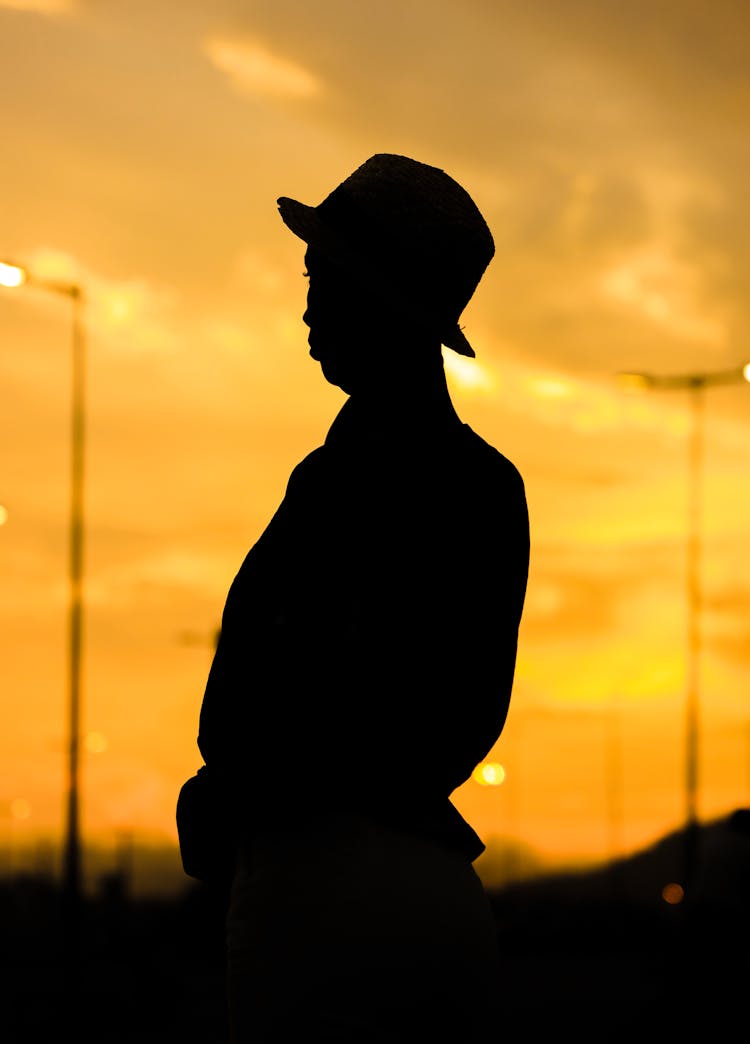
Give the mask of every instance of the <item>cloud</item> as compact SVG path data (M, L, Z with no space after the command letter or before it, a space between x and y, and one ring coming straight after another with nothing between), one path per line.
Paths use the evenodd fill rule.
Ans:
M93 606L110 606L116 608L129 608L139 604L142 609L148 604L170 607L176 595L184 599L188 590L215 601L223 595L228 566L225 557L219 554L168 546L125 561L111 562L97 571L88 581L88 601Z
M67 15L73 12L76 6L75 0L0 0L0 7L13 10L54 15L59 14Z
M676 258L656 245L636 253L605 273L602 279L602 289L605 295L622 304L635 310L652 321L672 329L675 334L684 338L701 340L709 344L723 344L726 332L720 319L704 312L696 299L696 289L701 273L694 267Z
M269 96L277 98L309 98L319 94L321 86L317 78L303 67L274 53L256 39L234 39L215 35L204 40L204 51L212 62L229 77L235 87L244 93L256 96Z
M638 547L626 552L619 548L607 551L600 549L594 557L586 546L580 551L561 545L539 545L535 547L524 614L524 628L528 641L554 644L589 643L602 636L611 636L630 617L637 621L638 615L632 615L635 605L641 612L650 604L668 599L673 586L674 556L672 549L657 543L641 542Z

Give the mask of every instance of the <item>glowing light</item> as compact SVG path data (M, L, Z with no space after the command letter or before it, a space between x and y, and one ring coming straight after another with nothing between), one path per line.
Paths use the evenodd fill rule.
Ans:
M0 262L0 285L10 288L14 288L20 286L25 282L27 277L25 271L22 267L8 263Z
M86 734L84 745L87 752L95 754L102 753L108 749L108 739L100 732L93 731Z
M505 778L505 769L500 763L494 762L482 762L473 770L472 777L480 786L498 786L502 784Z
M0 504L0 526L4 525L8 519L8 514L9 514L7 509L4 505Z
M12 818L19 820L25 820L29 818L31 814L31 805L25 798L14 798L10 804L10 811Z
M670 905L677 905L683 901L684 897L684 889L679 883L673 882L669 882L662 890L661 894L664 901Z
M744 379L750 383L750 362L744 365L742 372Z

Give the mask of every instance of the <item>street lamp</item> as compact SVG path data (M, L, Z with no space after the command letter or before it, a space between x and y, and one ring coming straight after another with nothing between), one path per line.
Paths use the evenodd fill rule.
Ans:
M621 384L632 389L679 390L689 391L691 414L691 427L688 450L688 522L686 552L686 588L688 612L687 629L687 665L685 715L685 794L686 810L684 888L686 895L694 882L697 861L698 819L697 811L701 633L700 622L702 603L701 572L701 486L704 450L704 401L706 388L750 380L750 363L725 370L671 375L657 375L650 373L622 373L617 376Z
M68 748L65 840L63 858L63 898L74 943L77 931L81 892L80 790L79 785L82 645L83 629L84 470L85 416L84 406L85 384L85 349L83 319L84 296L81 287L75 284L38 279L22 266L0 261L0 286L15 288L25 284L68 297L72 304L72 342L71 475L70 490L68 662Z

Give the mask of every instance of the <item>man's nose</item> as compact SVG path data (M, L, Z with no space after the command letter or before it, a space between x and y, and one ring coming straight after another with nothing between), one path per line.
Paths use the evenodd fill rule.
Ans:
M302 320L309 328L311 324L310 319L310 312L309 308L306 308L304 314L303 312Z

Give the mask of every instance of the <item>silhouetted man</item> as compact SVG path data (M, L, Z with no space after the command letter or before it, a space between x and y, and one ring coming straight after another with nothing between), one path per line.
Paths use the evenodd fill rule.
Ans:
M467 357L475 354L457 323L495 251L491 233L469 195L445 172L402 156L379 153L363 164L315 208L281 197L281 219L306 244L308 344L326 379L348 395L325 440L292 471L284 499L231 584L201 711L198 744L208 771L231 800L239 837L227 922L229 995L234 1041L286 1041L299 1032L308 1040L385 1041L427 1039L433 1034L465 1044L486 1032L497 984L497 940L489 904L472 864L485 846L449 799L499 738L509 708L529 560L529 528L523 481L512 463L459 419L448 393L441 344Z

